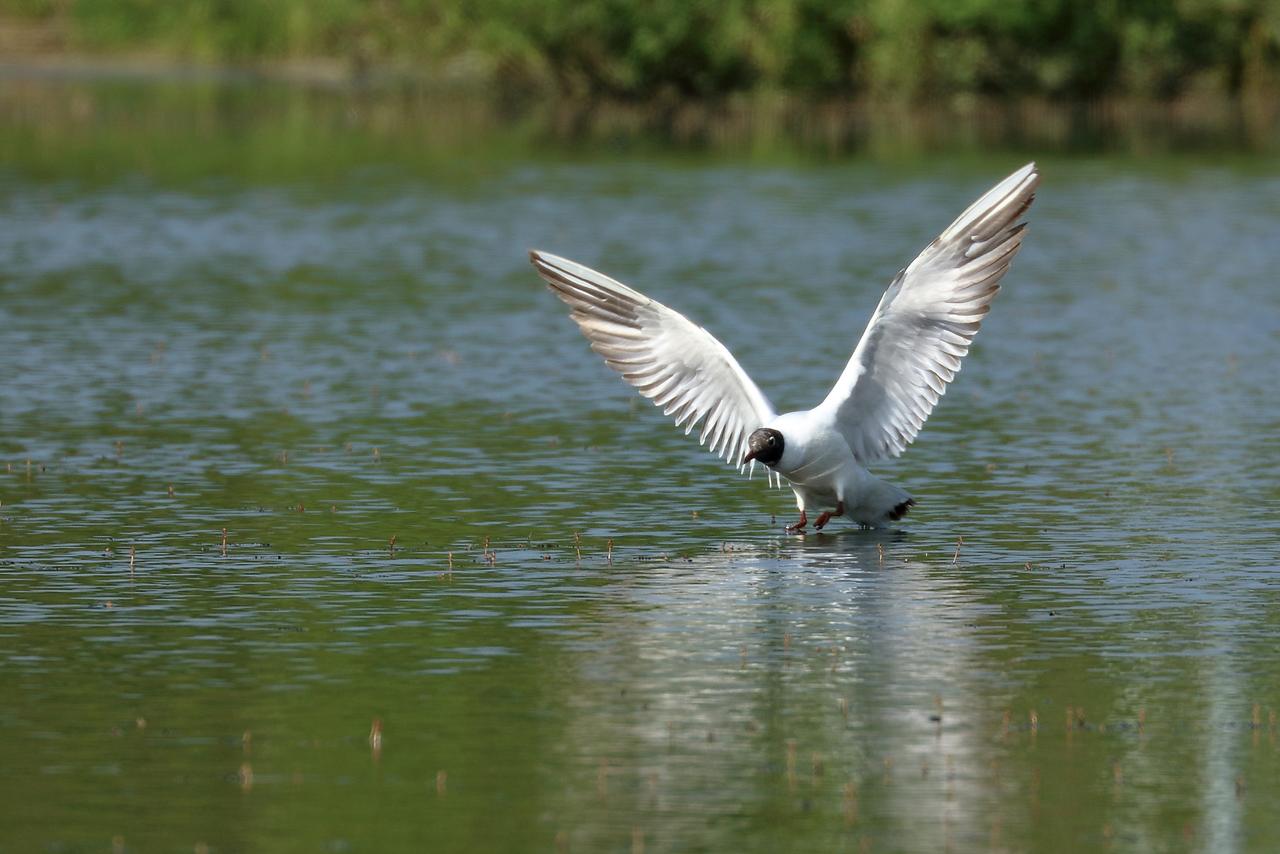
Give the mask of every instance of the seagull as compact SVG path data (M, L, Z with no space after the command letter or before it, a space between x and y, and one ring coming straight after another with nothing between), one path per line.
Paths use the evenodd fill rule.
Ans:
M912 442L958 370L1022 241L1026 226L1020 219L1032 203L1040 177L1034 163L1028 163L982 195L890 282L846 367L825 399L813 409L779 414L721 341L676 311L603 274L575 262L537 250L530 251L531 262L605 362L688 433L701 423L699 442L742 471L763 463L773 484L785 480L795 494L800 519L785 530L804 532L810 510L819 511L813 527L819 531L834 517L846 516L867 528L881 528L902 518L916 502L908 492L868 473L867 464L900 454Z

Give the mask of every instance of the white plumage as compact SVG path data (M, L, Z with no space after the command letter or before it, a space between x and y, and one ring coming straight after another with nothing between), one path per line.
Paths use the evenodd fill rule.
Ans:
M1034 164L1028 164L985 193L892 280L851 358L825 400L814 409L780 415L717 338L672 309L600 273L571 261L539 251L529 253L538 272L571 310L570 315L606 362L689 433L701 423L700 442L741 469L758 458L769 462L772 476L783 475L795 492L802 519L792 529L803 529L809 507L831 507L817 521L820 529L832 515L847 513L856 521L876 528L900 517L914 501L905 491L872 477L863 466L900 453L912 442L957 371L1022 241L1025 225L1017 221L1032 203L1039 176ZM781 454L775 460L766 436L779 433Z

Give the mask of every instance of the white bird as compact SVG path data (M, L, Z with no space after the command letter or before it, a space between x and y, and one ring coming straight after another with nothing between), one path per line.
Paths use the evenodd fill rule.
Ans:
M679 313L625 285L577 263L536 250L529 253L536 270L571 309L571 317L606 363L689 432L701 422L700 443L742 470L758 461L789 482L801 516L787 531L804 531L810 508L820 511L814 527L821 530L833 516L847 515L865 527L882 527L901 518L915 502L910 494L871 475L864 466L880 459L899 455L913 439L957 372L1021 243L1026 225L1018 221L1031 204L1040 176L1032 162L1007 177L970 206L891 281L852 356L826 399L814 408L780 415L720 341Z

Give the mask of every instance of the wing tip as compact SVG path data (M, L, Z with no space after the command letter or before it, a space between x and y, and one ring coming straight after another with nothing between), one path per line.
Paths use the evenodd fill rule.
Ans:
M536 266L542 266L547 264L546 259L549 254L542 250L534 248L531 248L527 250L530 262Z
M1007 186L1007 191L998 197L1006 198L1026 196L1028 201L1023 205L1019 214L1028 207L1041 178L1041 174L1035 161L1030 161L1012 173L997 185L987 196L997 195L994 191Z
M562 274L580 274L579 270L589 269L568 259L540 249L530 248L528 252L529 260L540 272L556 272Z
M550 260L556 257L538 249L530 248L528 252L529 260L541 278L554 290L558 290L557 283L563 277L556 265Z
M1032 189L1038 185L1041 175L1038 165L1033 159L1010 174L1001 183L1007 182L1020 189L1029 184Z
M552 276L561 278L574 273L573 267L580 266L566 259L540 249L530 248L528 252L528 258L539 274L546 278Z
M967 238L971 241L988 240L996 234L1017 224L1033 203L1040 180L1040 174L1036 161L1031 161L1003 178L971 204L948 226L930 246Z

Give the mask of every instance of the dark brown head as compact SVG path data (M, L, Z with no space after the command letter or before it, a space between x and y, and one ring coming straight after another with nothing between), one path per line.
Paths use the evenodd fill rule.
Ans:
M749 450L742 460L743 465L752 460L757 460L765 465L772 466L776 465L782 457L784 449L784 440L782 435L778 430L770 428L760 428L751 433L748 439Z

